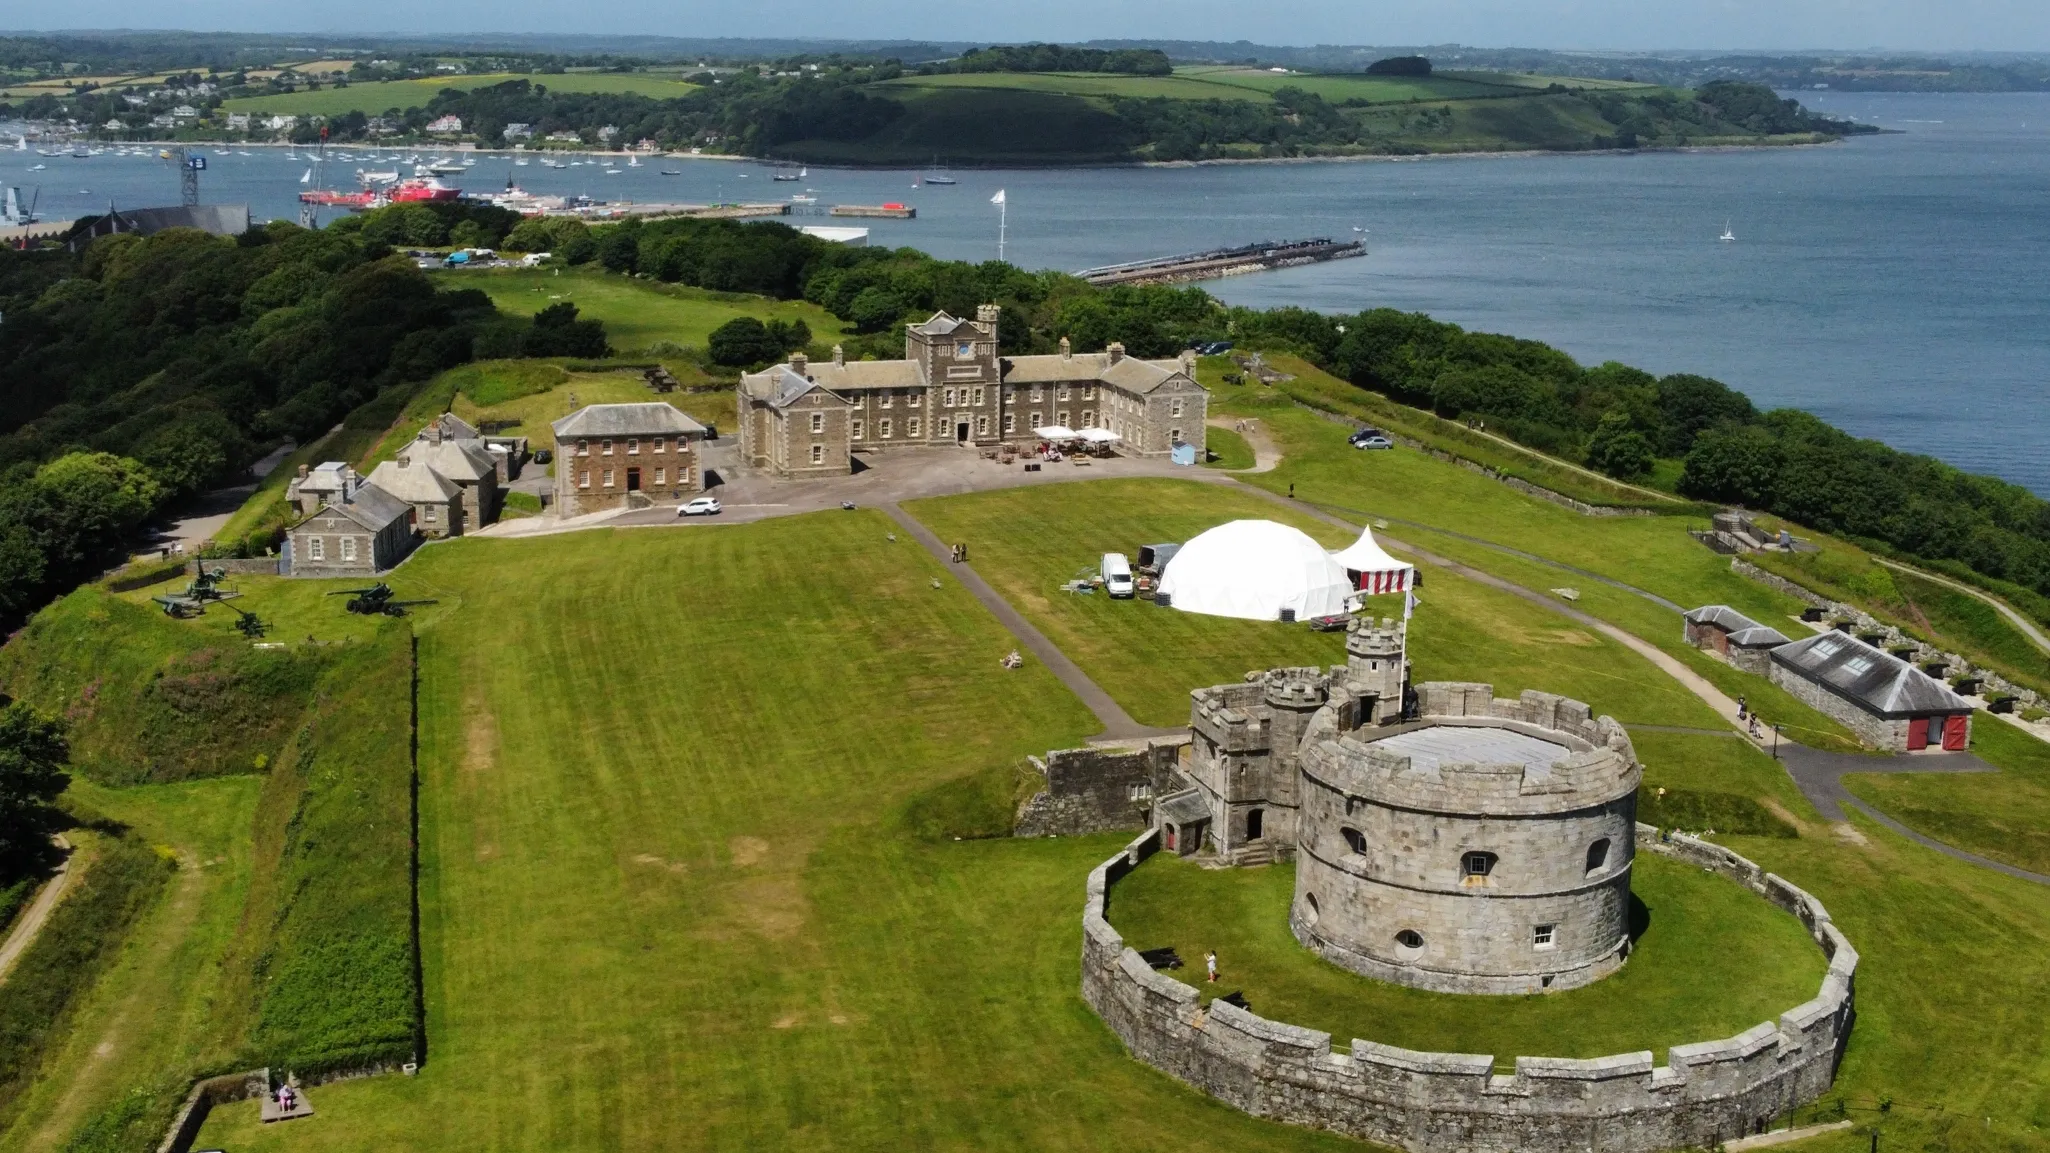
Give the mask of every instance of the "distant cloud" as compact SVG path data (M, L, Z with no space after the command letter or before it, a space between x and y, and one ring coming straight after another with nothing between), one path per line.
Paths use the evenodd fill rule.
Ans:
M764 0L751 4L615 0L603 5L568 5L538 0L356 0L348 5L250 4L240 0L156 0L144 16L130 0L74 0L68 4L26 6L29 23L11 19L12 27L119 28L139 24L216 31L378 33L542 32L754 37L899 38L994 41L1168 38L1290 44L1426 44L1459 42L1477 46L1596 49L1842 49L2050 51L2050 4L2042 0L1366 0L1044 0L1028 5L915 5L857 0Z

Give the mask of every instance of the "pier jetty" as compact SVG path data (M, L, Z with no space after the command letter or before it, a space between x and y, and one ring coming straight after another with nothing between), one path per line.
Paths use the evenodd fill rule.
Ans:
M1287 242L1262 242L1246 245L1077 270L1074 275L1094 285L1128 285L1181 283L1367 255L1362 242L1317 238Z

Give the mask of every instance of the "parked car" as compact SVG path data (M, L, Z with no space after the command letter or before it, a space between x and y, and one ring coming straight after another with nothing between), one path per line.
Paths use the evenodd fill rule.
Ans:
M692 499L678 509L678 516L707 516L720 514L723 510L720 501L713 497L706 496Z
M1107 553L1102 556L1100 564L1100 575L1106 591L1111 598L1128 599L1135 596L1135 586L1132 572L1127 559L1122 553Z
M535 450L532 454L532 459L534 463L546 465L551 462L553 454L551 450L543 448Z
M1392 441L1383 434L1357 435L1349 439L1349 443L1356 449L1369 450L1391 449L1393 445Z

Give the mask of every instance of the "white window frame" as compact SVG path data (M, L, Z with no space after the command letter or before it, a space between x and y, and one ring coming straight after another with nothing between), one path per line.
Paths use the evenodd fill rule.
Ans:
M973 404L979 406L985 404L985 388L976 386L973 390Z
M640 452L639 438L629 438L627 441L626 454L631 455L638 455Z
M614 487L614 470L610 468L603 469L602 480L602 487L609 490Z
M1170 409L1169 416L1177 418L1183 416L1183 401L1179 398L1173 398L1170 403Z
M811 420L810 431L814 434L822 434L824 430L824 420L823 413L815 412L811 414Z
M664 454L667 442L667 438L658 437L652 439L652 454Z
M345 562L354 562L356 558L356 538L352 536L344 536L340 538L341 548L341 559Z
M588 469L580 470L578 481L578 488L588 490L591 486L591 475Z
M850 432L851 438L856 440L863 439L864 435L864 421L858 417L852 419Z
M657 465L654 472L654 483L657 487L667 485L666 474L666 468Z
M613 455L614 450L613 441L609 439L605 439L601 441L601 455Z
M1016 420L1016 414L1007 412L1004 416L1002 426L1004 434L1008 435L1015 432Z
M907 436L915 439L921 435L921 419L917 417L912 417L908 419Z
M945 388L943 394L943 406L951 408L955 406L955 390L952 388Z
M986 414L976 416L976 434L979 438L988 436L989 423L989 419Z
M813 444L811 447L811 463L814 465L819 465L823 463L824 448L823 444Z
M893 428L893 422L891 418L884 417L879 421L879 439L888 439L892 438Z
M1533 948L1542 951L1554 950L1557 946L1557 924L1541 924L1533 927Z
M882 408L889 408L893 406L894 390L883 390L878 395L877 407Z
M324 538L317 536L311 536L307 538L309 547L309 561L316 562L324 562Z

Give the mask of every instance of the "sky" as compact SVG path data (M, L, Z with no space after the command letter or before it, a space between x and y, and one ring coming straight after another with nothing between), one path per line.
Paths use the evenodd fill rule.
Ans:
M157 0L139 8L132 0L70 0L63 4L23 4L0 25L18 29L154 27L217 31L377 33L536 32L642 33L694 37L905 38L999 42L1106 38L1245 39L1267 44L1435 44L1604 50L1864 49L2050 51L2050 0L1131 0L1038 0L1030 4L920 4L874 0L606 0L601 4L565 4L558 0L353 0L346 4L252 3L247 0Z

